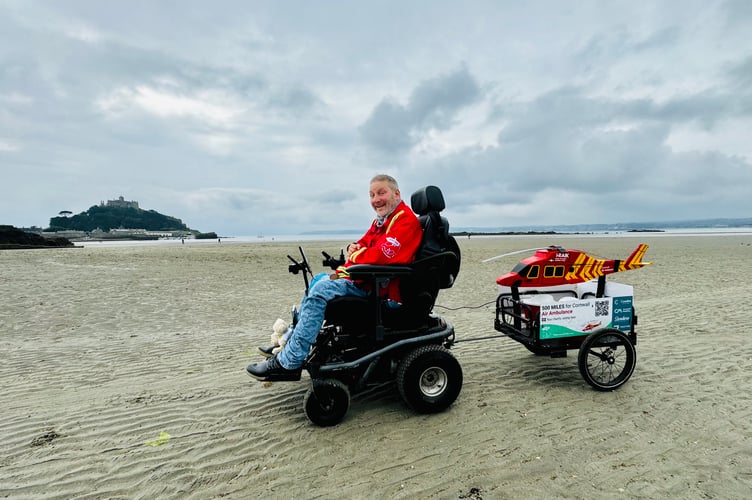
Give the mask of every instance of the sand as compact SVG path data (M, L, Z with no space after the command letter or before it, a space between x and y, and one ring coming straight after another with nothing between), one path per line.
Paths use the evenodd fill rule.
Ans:
M286 254L297 252L296 243L198 243L8 251L0 252L0 422L0 497L17 498L601 498L747 498L752 490L752 338L749 331L752 234L700 236L639 235L478 238L460 240L464 261L456 287L442 292L437 303L443 307L482 306L471 309L435 309L454 324L459 339L495 334L493 320L494 280L517 263L518 255L483 264L481 260L504 252L554 243L610 258L625 257L642 240L651 245L645 258L655 265L617 275L617 281L634 286L638 323L637 367L630 381L615 392L592 391L579 374L576 351L561 359L535 357L510 338L460 343L451 350L463 366L465 383L456 403L440 415L418 415L407 409L391 385L355 397L342 424L324 429L310 424L301 408L309 377L300 382L264 384L246 377L245 366L256 359L255 346L266 344L274 319L287 316L302 292L302 278L288 273ZM319 251L338 252L341 242L305 242L305 246L319 271Z

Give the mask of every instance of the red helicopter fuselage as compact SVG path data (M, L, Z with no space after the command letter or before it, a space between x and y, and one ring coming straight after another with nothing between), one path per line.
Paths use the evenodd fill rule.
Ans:
M653 263L641 260L649 246L641 244L624 260L614 259L608 260L595 258L579 250L568 250L558 246L550 246L544 249L538 249L534 255L522 260L508 273L500 277L496 281L499 285L511 287L546 287L585 282L609 274L639 268Z

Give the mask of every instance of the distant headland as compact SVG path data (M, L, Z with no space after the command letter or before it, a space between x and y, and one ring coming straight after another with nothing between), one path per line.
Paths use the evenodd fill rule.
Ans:
M9 225L0 225L0 249L23 249L73 247L74 243L64 237L59 236L47 238L37 234L27 232Z

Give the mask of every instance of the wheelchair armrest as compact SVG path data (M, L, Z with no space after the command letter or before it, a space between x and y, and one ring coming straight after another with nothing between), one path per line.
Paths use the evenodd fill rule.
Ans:
M412 274L413 269L411 267L394 265L380 265L358 264L347 267L347 271L351 279L360 280L366 280L382 278L390 278Z

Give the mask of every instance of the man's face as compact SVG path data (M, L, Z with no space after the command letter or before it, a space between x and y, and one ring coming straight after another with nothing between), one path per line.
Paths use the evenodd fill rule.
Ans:
M376 181L371 183L369 192L371 205L379 216L384 216L390 213L401 201L399 189L393 191L387 181Z

